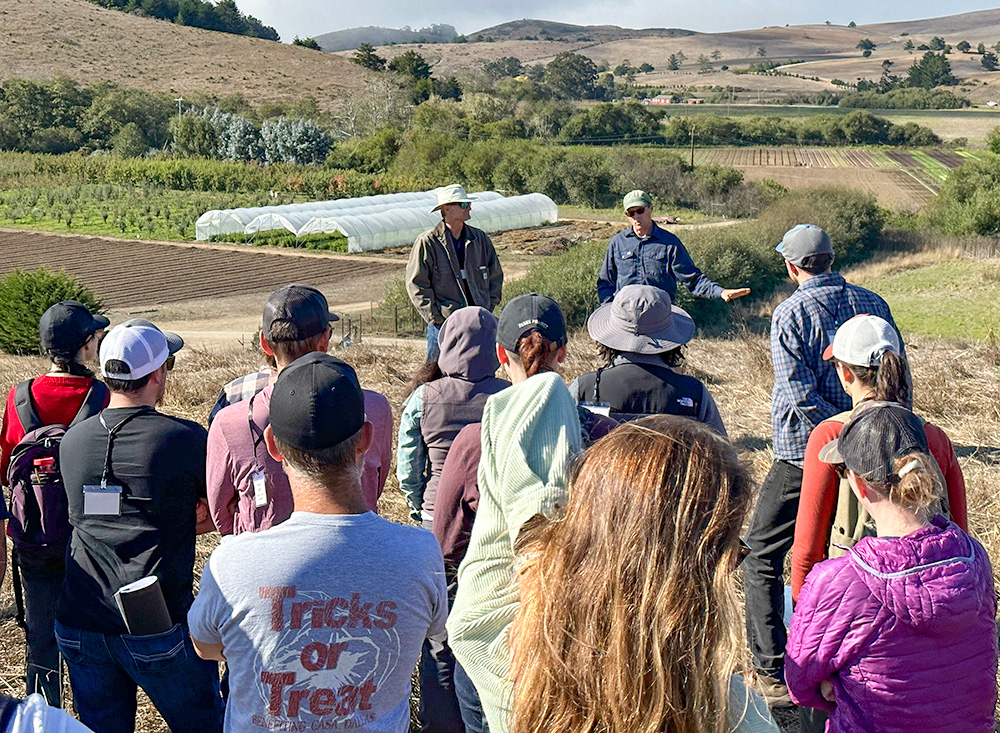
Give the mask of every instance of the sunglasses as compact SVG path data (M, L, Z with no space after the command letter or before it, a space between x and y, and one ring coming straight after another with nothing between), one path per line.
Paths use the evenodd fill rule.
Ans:
M631 218L643 214L646 210L646 206L642 206L644 207L633 208L627 211L626 210L626 215Z
M471 206L471 202L455 202L454 206L455 205L459 207L464 210L468 210Z
M167 371L173 370L175 363L175 355L169 355L164 363Z

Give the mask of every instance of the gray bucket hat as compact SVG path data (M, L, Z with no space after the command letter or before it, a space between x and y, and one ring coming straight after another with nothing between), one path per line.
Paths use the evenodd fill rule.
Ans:
M617 292L612 301L600 306L588 319L588 332L594 340L617 351L644 354L659 354L680 346L691 340L695 331L695 323L686 311L672 304L669 295L661 289L647 285L627 285Z

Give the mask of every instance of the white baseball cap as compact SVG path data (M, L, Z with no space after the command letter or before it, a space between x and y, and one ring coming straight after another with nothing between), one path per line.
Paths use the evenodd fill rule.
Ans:
M868 314L861 314L852 318L838 328L833 341L823 352L823 360L836 359L851 366L868 367L879 365L883 352L890 351L897 354L901 354L901 346L898 333L890 323L880 317Z
M146 319L132 319L115 327L104 337L99 352L102 375L107 378L126 380L137 380L153 372L166 362L167 358L183 346L183 339L175 333L162 331ZM107 373L106 364L112 360L117 360L127 365L128 372Z

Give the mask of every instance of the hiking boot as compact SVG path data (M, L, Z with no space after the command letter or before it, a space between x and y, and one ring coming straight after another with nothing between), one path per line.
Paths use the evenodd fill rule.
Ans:
M774 677L767 675L758 674L757 679L756 688L763 698L768 707L772 709L786 709L794 707L789 694L787 686L784 682Z

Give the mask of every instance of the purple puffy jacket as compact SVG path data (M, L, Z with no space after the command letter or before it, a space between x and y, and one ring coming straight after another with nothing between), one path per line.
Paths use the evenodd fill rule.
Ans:
M864 731L893 732L994 731L997 657L996 601L991 564L982 546L954 524L938 516L929 525L901 538L863 538L846 556L816 564L808 576L792 618L786 654L785 675L791 697L799 705L833 711L825 729L832 733ZM820 694L820 683L826 679L832 682L837 703L827 702Z

